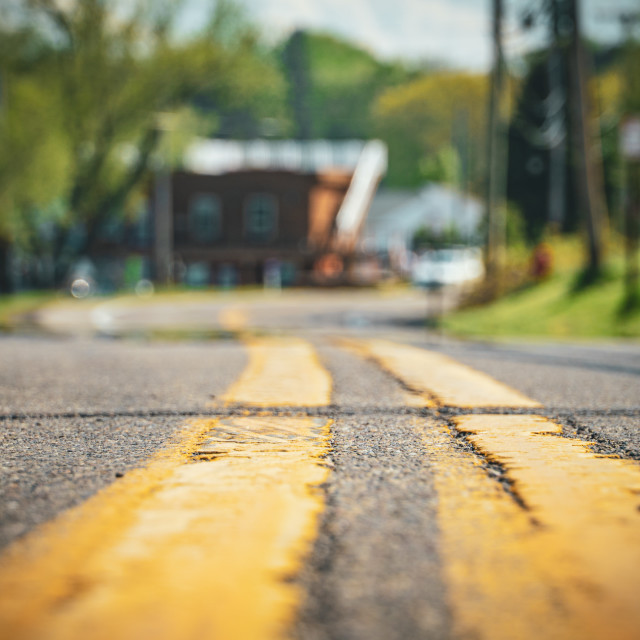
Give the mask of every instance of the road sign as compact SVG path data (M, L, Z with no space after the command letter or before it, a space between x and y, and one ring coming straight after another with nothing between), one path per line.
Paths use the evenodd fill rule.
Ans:
M628 159L640 160L640 116L634 116L626 119L622 122L620 134L620 145L623 156Z

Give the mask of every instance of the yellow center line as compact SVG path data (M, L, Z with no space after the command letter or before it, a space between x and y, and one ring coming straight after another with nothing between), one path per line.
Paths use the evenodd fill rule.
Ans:
M435 407L436 404L427 392L408 389L401 389L402 399L402 403L406 406L417 408ZM366 347L364 341L359 341L354 339L340 338L334 338L333 342L343 349L361 357L379 362L370 352Z
M587 442L562 437L562 427L540 416L470 415L455 418L456 429L464 433L485 459L500 463L513 491L521 498L522 505L484 468L482 457L458 447L448 429L431 424L422 432L438 498L438 520L444 578L453 615L453 637L499 640L634 639L640 638L640 571L640 468L636 463L593 454ZM469 408L496 407L539 407L538 403L477 371L438 354L382 340L350 341L362 355L372 358L415 391L434 396L440 404Z
M552 582L565 586L557 598L564 601L565 611L589 623L588 630L581 630L581 638L640 638L640 609L638 597L640 590L640 526L640 466L635 462L599 456L590 451L588 442L560 437L563 428L540 416L475 415L455 418L457 429L468 434L472 443L486 455L504 466L516 492L524 501L542 529L537 535L545 538L545 548L529 554L535 564L541 557L553 560L546 568ZM487 579L493 579L491 568L487 567ZM482 528L477 528L475 536L481 535ZM495 632L489 637L500 637ZM513 637L504 632L502 637Z
M329 374L320 363L311 345L304 340L296 338L269 338L247 338L246 343L249 355L249 364L238 380L221 399L228 404L242 404L256 406L325 406L330 404L332 381Z
M237 306L228 306L221 310L218 315L218 322L223 329L232 332L237 332L246 329L248 322L248 316L246 310Z
M515 408L532 408L541 406L538 402L484 374L462 364L444 355L422 349L385 340L355 340L349 342L362 354L374 359L384 368L400 379L415 392L431 395L436 398L439 404L467 408L495 407L499 406Z
M327 470L320 460L328 448L329 422L321 418L261 416L192 421L174 446L155 456L145 468L128 473L124 478L12 545L0 559L0 638L8 640L114 640L160 640L199 639L268 640L285 637L295 615L300 593L291 581L314 537L324 502L316 487L327 479ZM293 364L310 388L320 381L323 391L290 400L300 405L312 398L326 400L328 392L324 378L305 375L318 367L314 354L295 341ZM272 369L268 364L261 369L267 377L251 376L252 383L269 388ZM282 359L287 359L286 343L280 341ZM285 362L279 362L278 371L286 371ZM301 350L310 357L300 358Z
M434 426L425 431L423 436L438 498L437 517L440 534L439 547L453 623L453 637L483 640L561 640L610 638L609 611L601 611L598 591L589 574L572 551L570 541L563 542L557 533L545 526L537 526L526 511L513 500L499 483L488 475L476 456L455 446L452 436L445 429Z
M589 451L589 442L561 437L561 427L540 416L471 415L455 418L456 425L485 457L501 464L512 487L528 509L522 508L497 480L489 476L476 455L458 448L447 429L434 426L422 432L438 498L438 520L443 570L454 621L454 637L499 640L528 639L634 640L640 637L640 573L636 570L640 564L640 468L637 463L600 456Z

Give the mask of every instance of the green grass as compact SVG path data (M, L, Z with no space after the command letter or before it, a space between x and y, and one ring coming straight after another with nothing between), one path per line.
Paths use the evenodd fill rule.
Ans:
M546 337L566 339L575 338L640 337L640 309L636 308L634 312L622 314L621 309L624 296L624 288L621 270L617 269L602 281L575 292L576 271L565 271L541 283L508 295L489 305L461 310L443 318L442 326L454 335L480 337Z
M0 331L10 331L14 329L19 325L24 325L24 317L30 313L51 302L58 298L58 293L49 291L32 291L17 294L5 295L0 295Z

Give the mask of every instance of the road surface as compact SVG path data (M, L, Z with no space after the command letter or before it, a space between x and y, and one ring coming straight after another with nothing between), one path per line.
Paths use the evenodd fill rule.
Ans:
M149 302L62 306L37 319L46 334L0 337L0 436L3 453L0 486L0 638L274 638L379 640L426 638L640 638L640 346L632 344L467 343L424 331L425 298L409 292L378 297L364 293L196 298L186 307Z

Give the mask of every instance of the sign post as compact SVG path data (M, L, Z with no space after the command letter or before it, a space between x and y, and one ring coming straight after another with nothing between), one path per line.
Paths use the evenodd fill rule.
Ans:
M625 164L626 171L625 226L625 246L626 260L625 283L625 308L630 309L640 304L640 294L638 288L639 275L638 254L640 235L640 116L634 115L626 118L622 123L620 131L620 148Z

